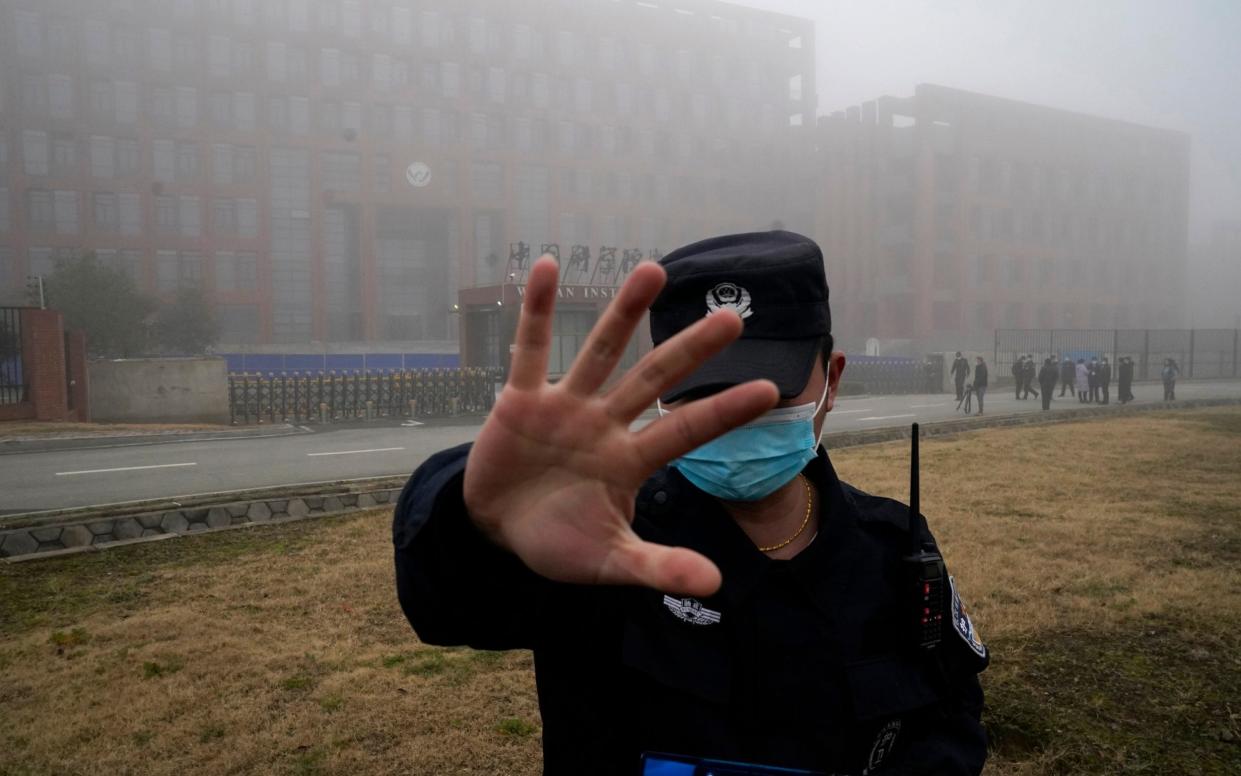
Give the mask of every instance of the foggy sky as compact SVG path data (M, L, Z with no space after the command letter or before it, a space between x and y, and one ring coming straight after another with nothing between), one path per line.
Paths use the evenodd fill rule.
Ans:
M815 20L819 109L820 116L884 95L909 96L917 83L932 83L1190 133L1192 137L1191 243L1204 240L1213 219L1241 219L1241 2L1219 0L866 0L740 0L740 4Z

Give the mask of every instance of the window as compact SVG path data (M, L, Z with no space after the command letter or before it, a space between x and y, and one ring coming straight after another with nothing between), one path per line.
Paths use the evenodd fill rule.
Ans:
M410 106L399 105L394 107L393 112L393 134L396 139L402 141L410 141L414 139L414 125L413 110Z
M65 235L76 235L79 230L79 192L58 190L53 192L53 203L55 226L55 233Z
M43 50L43 39L42 20L38 13L19 9L16 13L16 26L18 54L24 57L36 57L41 55Z
M213 223L213 233L218 236L235 236L237 232L236 212L234 200L226 198L217 198L212 201Z
M526 60L531 58L532 52L532 30L528 25L522 24L518 24L514 29L514 40L513 52L515 57L520 60Z
M212 182L217 185L227 185L232 183L234 166L233 153L233 147L228 144L215 144L212 150Z
M493 102L503 104L506 100L507 93L506 72L504 69L497 67L492 67L488 69L488 91L489 99Z
M155 197L155 205L156 227L157 231L162 234L175 234L178 230L178 212L176 199L171 196L161 195Z
M89 108L91 116L95 119L101 121L113 121L115 112L112 83L107 81L96 81L91 84L89 94Z
M34 232L51 232L54 226L53 200L51 192L46 190L30 189L27 193L27 224L29 229Z
M178 287L180 270L178 253L174 251L161 250L156 252L157 286L157 290L161 292L175 291Z
M77 171L77 140L71 136L59 136L53 135L51 153L52 174L57 175L74 175Z
M504 170L502 164L491 162L472 162L471 167L471 186L475 196L482 199L493 200L499 200L503 198L504 181Z
M172 127L175 122L175 103L174 92L169 88L156 87L151 90L150 97L150 117L157 127Z
M55 118L74 118L74 90L73 79L66 75L53 74L48 76L48 106L50 115Z
M113 233L119 229L119 213L116 193L106 192L95 192L93 196L93 210L95 227L102 232Z
M451 62L443 62L441 66L441 82L442 92L445 97L454 98L460 96L460 67L457 63Z
M328 86L339 86L341 82L340 55L340 51L336 49L321 49L320 54L320 79L323 85Z
M172 140L156 140L152 142L153 166L153 174L156 181L170 183L175 180L177 167L176 152L176 146Z
M23 141L23 153L24 173L29 176L45 176L49 174L50 168L50 152L48 136L46 132L30 130L25 130L22 135Z
M152 69L166 72L172 70L172 46L171 35L168 30L160 29L149 29L148 34L148 40L149 62Z
M32 115L41 115L47 112L47 99L46 80L41 76L27 72L22 78L22 104L24 111Z
M176 123L179 128L192 128L197 125L198 118L197 91L194 87L177 87L176 94Z
M287 57L287 48L283 42L271 41L267 45L266 53L267 67L267 75L270 81L283 82L288 78Z
M177 142L176 147L176 182L193 182L199 179L199 160L197 144L184 142Z
M125 81L117 81L114 86L115 118L118 123L136 123L138 116L138 89L136 83Z
M258 238L258 204L256 199L250 198L241 198L236 200L235 204L237 235L243 238Z
M240 131L253 131L255 127L255 95L251 93L235 93L233 109L234 117L234 128Z
M257 285L257 254L250 252L222 252L216 254L215 262L216 278L216 289L223 291L253 290Z
M195 196L182 195L178 199L179 232L182 236L193 237L201 236L201 206L199 197Z
M94 178L113 178L115 167L115 143L112 138L104 136L91 136L89 141L91 173Z
M307 97L294 96L289 98L289 128L292 133L300 135L309 134L309 101Z
M11 225L9 207L9 192L6 186L0 185L0 233L7 232L11 229ZM4 276L4 268L0 266L0 277Z
M328 189L332 189L344 191L359 191L361 180L360 158L358 154L345 152L324 152L322 158L323 170L323 186Z
M281 96L277 96L269 98L268 109L268 126L274 130L283 131L287 130L288 126L287 105L286 99Z
M116 171L118 176L130 176L138 174L141 169L141 153L138 141L133 139L121 139L116 142Z
M132 192L122 192L117 194L119 232L124 235L140 235L143 231L143 216L140 195Z

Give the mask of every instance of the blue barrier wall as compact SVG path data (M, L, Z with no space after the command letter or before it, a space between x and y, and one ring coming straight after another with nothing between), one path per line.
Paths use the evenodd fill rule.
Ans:
M358 354L227 354L218 354L226 360L229 373L274 373L297 372L315 374L327 371L382 370L404 370L435 368L458 368L460 360L458 354L382 353Z

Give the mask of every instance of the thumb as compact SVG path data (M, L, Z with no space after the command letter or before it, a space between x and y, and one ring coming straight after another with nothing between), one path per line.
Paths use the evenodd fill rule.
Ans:
M638 585L653 588L662 592L703 596L711 595L719 589L722 581L721 573L716 565L700 553L681 547L672 547L635 539L613 553L603 572L608 583Z

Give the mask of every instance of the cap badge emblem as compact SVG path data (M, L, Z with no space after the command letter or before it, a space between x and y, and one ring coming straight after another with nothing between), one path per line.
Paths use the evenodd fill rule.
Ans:
M751 304L751 296L747 290L731 282L725 282L717 285L707 293L706 302L709 313L713 313L721 309L731 309L744 320L752 315Z

